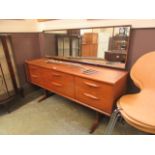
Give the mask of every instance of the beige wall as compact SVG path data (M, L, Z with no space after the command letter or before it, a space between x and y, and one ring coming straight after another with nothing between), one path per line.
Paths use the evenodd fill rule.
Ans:
M11 32L39 32L40 30L38 24L36 20L0 20L0 33Z
M93 27L106 26L111 26L128 25L132 25L133 28L142 28L151 27L155 27L155 20L88 20L84 19L80 20L71 19L67 20L59 20L49 21L42 23L39 25L41 29L46 30L62 29L81 28Z
M61 20L57 20L42 22L37 22L37 20L0 20L0 33L7 32L40 32L44 30L51 30L62 29L81 28L93 27L106 26L111 26L128 25L132 25L133 28L154 28L155 26L155 19L149 20L133 20L129 19L125 20L107 20L109 19L103 20L95 20L77 19L63 19Z

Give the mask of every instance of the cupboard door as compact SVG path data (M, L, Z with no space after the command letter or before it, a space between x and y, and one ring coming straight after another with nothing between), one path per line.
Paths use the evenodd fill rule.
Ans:
M82 47L82 56L87 57L91 56L90 55L90 45L88 44L83 44Z
M88 44L92 43L92 33L85 33L82 38L82 43L84 44Z
M93 57L96 57L97 55L97 44L90 44L90 54L89 55Z
M92 33L92 44L98 44L98 33Z

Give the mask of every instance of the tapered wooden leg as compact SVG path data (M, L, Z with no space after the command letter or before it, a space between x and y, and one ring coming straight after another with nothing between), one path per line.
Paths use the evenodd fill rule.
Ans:
M46 90L44 90L44 95L37 101L40 102L48 98L49 96L54 95L54 93L48 94L50 93Z
M102 114L101 114L98 112L96 112L96 118L94 123L91 128L89 133L92 133L96 130L100 123L101 117L102 119Z

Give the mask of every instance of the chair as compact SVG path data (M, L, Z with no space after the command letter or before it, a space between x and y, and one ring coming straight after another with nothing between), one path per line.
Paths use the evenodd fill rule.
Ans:
M137 87L140 88L140 92L135 94L125 95L121 97L117 103L117 108L113 113L111 117L108 125L106 129L105 134L111 134L114 127L118 119L118 118L122 117L127 123L136 128L140 130L148 133L155 134L155 51L146 54L139 58L133 66L130 73L131 78Z

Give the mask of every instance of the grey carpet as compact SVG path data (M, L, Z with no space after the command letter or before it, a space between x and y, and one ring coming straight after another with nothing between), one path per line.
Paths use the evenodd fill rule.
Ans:
M52 96L45 100L39 103L38 100L41 93L39 92L34 92L23 99L19 99L15 100L16 104L13 105L21 105L18 107L14 107L12 113L6 113L0 116L0 134L11 134L16 135L18 134L42 135L89 135L89 130L95 118L95 112L89 109L69 100L64 98L57 95ZM125 124L118 123L114 129L113 134L119 135L119 134L123 135L140 134L147 134L138 130L125 123ZM109 119L108 117L104 117L101 121L101 124L93 134L94 135L103 135Z

